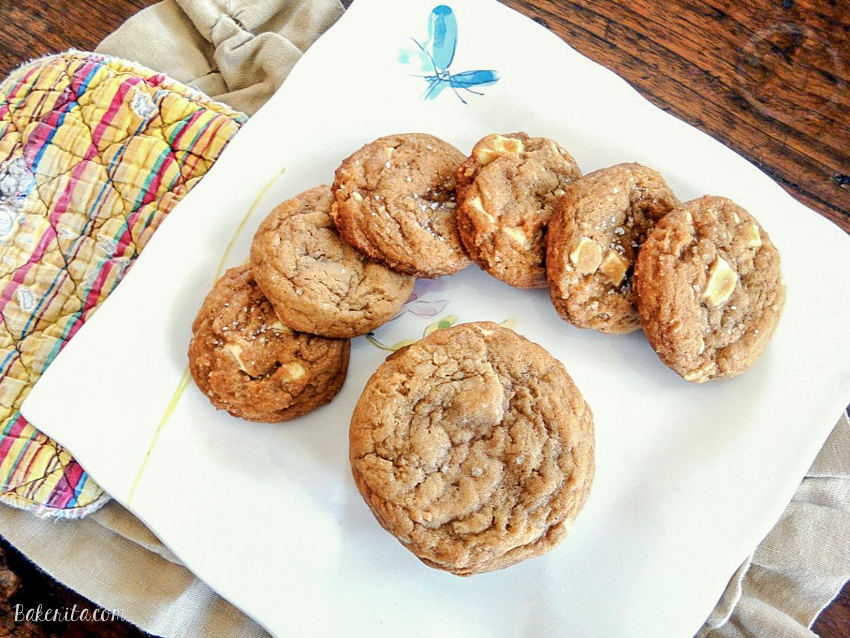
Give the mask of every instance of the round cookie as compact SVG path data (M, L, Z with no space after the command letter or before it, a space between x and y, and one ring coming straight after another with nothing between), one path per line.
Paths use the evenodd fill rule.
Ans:
M196 384L216 408L225 410L234 416L253 421L278 422L296 418L331 400L340 389L346 376L350 345L349 340L333 339L295 332L281 323L270 304L255 283L250 266L241 266L227 271L208 294L192 326L193 335L189 347L189 369Z
M251 248L251 267L258 285L272 305L284 324L296 330L331 337L344 338L368 333L393 317L410 296L415 281L413 277L395 272L369 259L341 239L329 214L333 198L329 186L318 186L304 192L276 207L257 229Z
M527 288L546 286L545 256L545 228L566 185L581 176L578 165L570 154L553 141L543 137L530 137L522 132L503 135L488 135L476 143L469 157L457 169L458 228L466 250L480 267L495 277L513 286Z
M601 169L588 174L568 186L550 222L547 240L547 274L552 302L559 315L566 321L580 328L588 328L607 333L625 333L637 329L640 325L632 283L632 271L641 245L657 221L680 203L661 175L655 171L636 163L625 163Z
M564 538L590 493L595 467L592 413L561 363L543 348L492 322L479 322L442 329L391 355L369 380L355 408L350 425L350 460L356 485L381 525L427 565L461 575L497 570L548 551Z
M331 215L344 240L374 260L402 273L429 278L455 273L470 264L456 229L455 170L464 157L462 153L446 142L428 134L413 133L383 137L363 147L344 160L336 171L333 187L335 198Z
M785 290L782 280L779 254L764 230L753 217L742 208L726 198L706 196L683 204L663 218L648 237L638 257L634 278L641 323L649 341L661 360L686 380L699 382L738 375L749 368L765 348L774 331L784 306Z

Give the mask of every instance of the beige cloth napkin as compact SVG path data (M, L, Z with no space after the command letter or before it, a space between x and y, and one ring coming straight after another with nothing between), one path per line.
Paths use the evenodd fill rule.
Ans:
M97 47L98 52L137 61L153 69L164 72L179 81L197 88L208 95L248 114L253 114L276 90L303 53L344 12L339 0L166 0L144 10L129 20Z
M241 638L268 636L262 628L195 578L137 518L113 501L97 512L80 520L40 519L28 512L0 506L0 533L50 575L108 610L112 610L151 634L172 638ZM343 12L338 0L167 0L136 15L99 46L98 51L135 60L189 84L250 114L274 92L301 54ZM850 576L850 421L843 415L779 522L733 577L698 638L799 638L815 636L808 627Z
M697 636L703 638L813 638L815 634L808 629L822 610L841 589L850 576L850 421L845 413L835 427L779 521L732 578L718 604Z

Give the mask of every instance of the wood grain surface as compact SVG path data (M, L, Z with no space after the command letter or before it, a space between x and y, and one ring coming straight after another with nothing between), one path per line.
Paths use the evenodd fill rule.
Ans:
M618 73L653 103L707 133L738 152L778 182L797 199L850 232L850 4L847 0L754 0L746 2L719 0L583 0L579 1L505 0L507 4L552 30L581 53ZM0 77L27 60L72 48L89 50L137 10L154 3L150 0L66 0L60 3L34 0L2 0L0 7ZM812 629L823 638L850 638L850 582L833 603L824 610ZM39 589L54 600L59 586L20 559L12 567L23 574L31 601L39 601ZM28 628L28 635L70 635L53 628ZM102 628L111 635L140 635L133 628ZM511 34L494 34L494 46ZM78 635L99 635L94 628Z
M794 0L741 2L718 0L655 0L556 2L549 0L508 0L504 2L549 27L581 53L616 72L656 105L697 127L746 157L798 199L850 232L850 13L847 1Z

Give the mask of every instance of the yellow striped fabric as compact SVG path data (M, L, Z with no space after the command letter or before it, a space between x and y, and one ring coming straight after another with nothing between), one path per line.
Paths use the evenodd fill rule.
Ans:
M37 430L20 415L19 408L28 391L55 356L121 280L162 220L210 168L246 117L165 76L126 61L95 54L73 52L39 60L14 72L0 87L0 357L0 501L46 515L79 516L99 506L108 498L66 450ZM92 402L97 400L97 388L92 388Z

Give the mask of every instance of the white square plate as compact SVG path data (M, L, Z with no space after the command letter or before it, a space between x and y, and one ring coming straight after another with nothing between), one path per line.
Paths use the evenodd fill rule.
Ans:
M434 0L357 0L340 21L307 52L277 94L246 124L205 179L170 214L124 281L39 380L23 409L28 420L67 447L104 489L139 516L196 574L278 636L570 636L689 637L695 633L718 599L729 577L774 524L850 397L850 239L833 225L799 204L748 162L705 135L651 105L614 74L582 57L547 30L494 1L453 0L450 5L458 25L457 49L449 64L427 35ZM353 404L386 352L363 336L353 341L349 378L334 402L292 423L277 425L247 424L214 410L191 382L181 394L191 323L220 266L244 261L254 229L275 204L309 187L330 182L340 161L366 142L391 133L420 131L436 134L466 152L485 133L518 131L555 138L575 156L584 172L624 161L638 161L661 171L682 200L708 194L729 196L757 216L782 254L788 297L784 316L767 351L751 370L738 378L696 386L683 381L659 362L641 333L613 337L572 328L557 318L545 291L513 290L473 267L453 277L418 284L418 298L402 316L374 333L384 345L419 336L437 319L515 321L516 331L543 345L563 361L595 413L598 470L592 495L568 539L549 554L499 572L463 579L425 567L378 526L353 486L347 459L347 429ZM412 71L401 50L415 48L414 38L436 61L430 72ZM496 71L500 79L467 90L456 85L474 70Z

